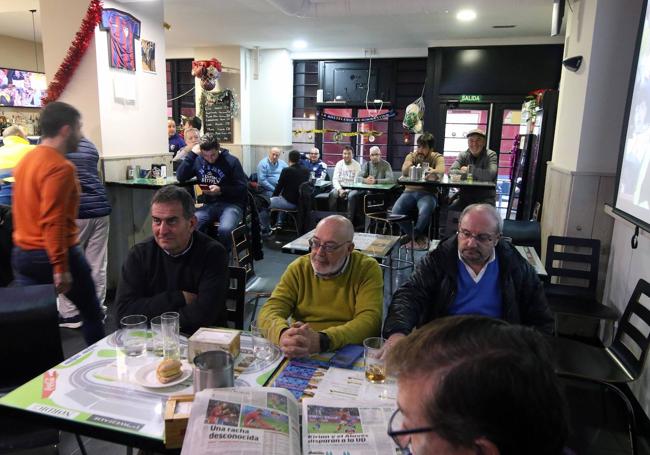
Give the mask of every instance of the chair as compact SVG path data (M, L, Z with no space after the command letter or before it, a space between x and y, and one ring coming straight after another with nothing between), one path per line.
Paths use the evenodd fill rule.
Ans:
M529 246L534 248L539 256L541 253L541 230L540 223L536 221L514 220L504 220L503 227L503 236L511 238L513 245Z
M300 228L298 220L299 215L299 211L297 208L295 209L270 208L270 213L272 214L275 212L280 213L284 213L289 216L292 220L294 225L295 231L297 234L300 232Z
M626 395L621 389L621 385L635 381L642 374L650 343L650 283L640 279L634 290L623 315L613 341L609 347L600 348L563 338L553 338L551 342L555 351L558 375L580 379L599 384L616 393L624 403L628 412L632 452L636 454L636 424L633 407Z
M554 314L565 314L609 321L618 321L619 313L614 309L596 301L596 291L598 275L600 248L600 241L595 239L549 236L547 246L545 267L548 275L548 281L544 284L549 307ZM576 249L580 247L589 251L585 254L574 251L567 251L567 247ZM569 268L567 264L577 264L574 268ZM557 335L557 316L555 320ZM560 247L560 251L556 251L556 247Z
M232 231L232 249L233 261L236 267L242 267L245 271L245 291L246 295L251 297L245 303L255 302L251 316L251 321L254 320L259 299L270 297L272 291L276 283L269 279L256 276L254 266L254 260L251 252L247 226L243 225Z
M17 387L40 375L64 360L58 324L58 313L56 303L56 294L52 285L38 285L23 287L0 288L0 354L0 358L7 367L0 376L0 395L8 393ZM1 416L0 421L0 453L21 449L29 449L47 446L56 446L59 442L59 431L52 429L15 420L9 417ZM82 454L86 453L80 438L75 434Z
M243 330L244 326L245 289L245 284L246 272L243 267L229 266L229 284L226 301L227 321L233 323L235 329Z

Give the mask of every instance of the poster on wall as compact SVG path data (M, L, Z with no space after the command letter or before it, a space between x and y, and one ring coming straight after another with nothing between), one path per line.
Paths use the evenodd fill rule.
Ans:
M136 38L140 39L140 32L141 22L136 18L130 14L111 8L107 8L102 10L102 19L100 25L100 29L108 32L108 42L109 64L111 68L123 69L135 72L136 69L134 43Z
M233 93L227 89L223 91L214 93L206 92L202 92L201 103L201 109L204 125L204 133L214 133L221 143L233 143L233 129L232 125L233 111Z
M141 47L142 65L143 71L147 72L156 73L155 58L155 42L142 39L141 42Z

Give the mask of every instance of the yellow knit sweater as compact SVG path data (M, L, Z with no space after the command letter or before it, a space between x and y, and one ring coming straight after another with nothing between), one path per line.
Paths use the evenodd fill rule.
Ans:
M262 330L268 333L268 338L278 344L281 330L289 326L286 318L292 316L293 320L308 323L313 330L326 333L330 340L330 350L335 350L347 344L361 344L365 338L380 335L383 303L383 280L381 270L376 260L357 251L353 251L345 271L337 277L326 280L316 277L310 262L309 255L302 256L291 263L283 275L271 296L260 311L259 320Z

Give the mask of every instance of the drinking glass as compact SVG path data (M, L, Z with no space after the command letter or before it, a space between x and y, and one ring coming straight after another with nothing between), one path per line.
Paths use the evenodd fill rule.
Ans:
M150 324L152 335L152 347L153 353L157 356L163 356L163 341L162 324L162 320L161 316L157 316L151 319Z
M262 360L266 360L270 358L273 354L273 348L270 341L267 339L265 337L266 332L262 330L257 321L251 324L251 332L253 348L253 352L256 358Z
M385 341L386 340L380 337L371 337L365 339L363 343L364 349L364 355L365 375L367 380L372 383L383 383L386 378L385 362L381 355Z
M179 323L179 313L175 312L166 312L161 315L161 325L163 341L163 357L166 359L180 359Z
M147 317L144 315L130 315L123 317L120 321L122 339L122 344L123 352L129 357L139 357L145 355L146 351L147 329Z
M473 181L473 177L474 165L469 164L467 167L467 174L466 178L467 182L472 183Z

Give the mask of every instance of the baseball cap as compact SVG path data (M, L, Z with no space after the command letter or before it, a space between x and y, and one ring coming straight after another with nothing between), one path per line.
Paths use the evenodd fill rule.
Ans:
M469 137L473 135L479 135L484 137L485 139L486 135L485 132L483 130L476 128L478 129L473 129L469 131L466 135L466 137Z

